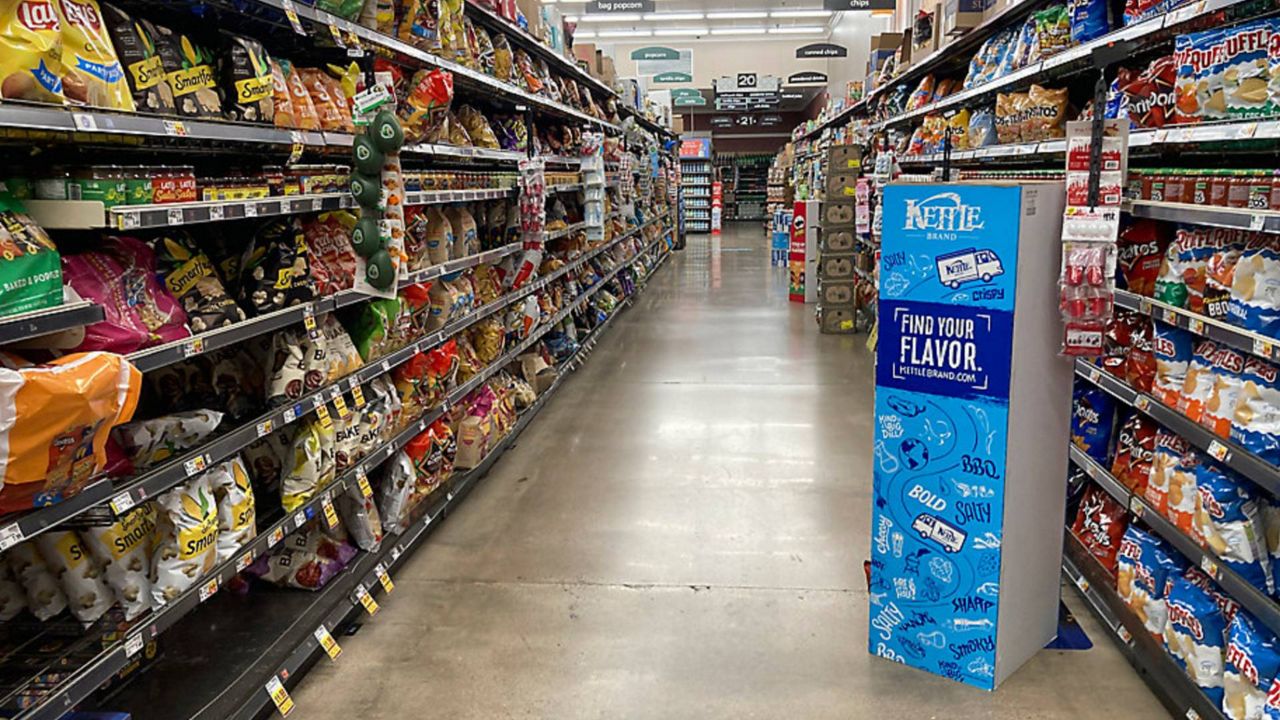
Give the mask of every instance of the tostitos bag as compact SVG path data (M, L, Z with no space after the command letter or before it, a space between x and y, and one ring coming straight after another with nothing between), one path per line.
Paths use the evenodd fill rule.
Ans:
M69 355L40 366L29 365L0 353L0 512L10 512L54 504L77 494L91 477L100 472L107 462L106 444L111 429L131 418L138 402L142 379L141 373L122 356L99 352Z
M69 103L100 107L130 112L136 111L134 99L104 22L103 15L95 0L60 0L55 4L59 11L61 26L63 75L63 93Z
M63 79L63 44L60 18L51 0L3 0L0 4L0 98L59 104L64 103Z

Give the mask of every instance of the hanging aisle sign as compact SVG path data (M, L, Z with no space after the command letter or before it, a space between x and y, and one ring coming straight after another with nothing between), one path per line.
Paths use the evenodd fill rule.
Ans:
M632 57L635 61L637 74L643 76L660 76L668 74L680 74L688 76L688 80L669 80L665 82L692 82L692 67L693 53L691 49L676 50L671 48L659 47L648 47L632 52Z
M824 84L828 82L828 76L820 72L799 72L788 77L787 82L791 84L822 83Z
M824 0L824 9L834 11L896 10L896 0Z
M591 0L586 7L586 13L591 14L634 13L650 13L655 11L654 0Z
M631 51L630 58L635 61L660 60L673 60L678 59L681 52L673 48L658 46L650 46L641 48Z
M671 84L688 83L693 81L693 75L683 72L665 72L654 75L654 82L660 84Z
M816 43L797 48L795 57L800 59L807 58L822 58L847 57L848 51L846 47L830 43Z

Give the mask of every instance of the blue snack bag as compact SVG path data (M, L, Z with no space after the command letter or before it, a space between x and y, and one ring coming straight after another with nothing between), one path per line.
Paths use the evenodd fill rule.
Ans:
M1276 637L1247 612L1242 610L1237 613L1228 626L1227 637L1226 663L1223 676L1224 696L1222 708L1225 715L1232 720L1247 720L1262 717L1271 681L1280 669L1280 651L1277 647L1278 642Z
M1071 37L1073 42L1077 44L1087 42L1107 34L1110 30L1110 24L1107 0L1069 0L1068 5L1070 16Z
M1117 558L1117 591L1150 633L1157 636L1163 635L1168 616L1167 609L1164 599L1170 577L1180 574L1185 568L1185 562L1181 556L1172 551L1158 538L1131 524L1123 536Z
M1268 594L1274 593L1275 587L1266 541L1263 513L1252 487L1229 470L1222 468L1211 462L1202 462L1195 470L1195 480L1198 497L1195 516L1196 530L1205 545L1223 562L1251 584Z
M1105 464L1107 460L1115 412L1115 401L1108 393L1091 385L1081 383L1076 386L1073 396L1073 404L1071 424L1071 439L1078 447L1095 460Z
M1226 620L1210 595L1183 577L1175 577L1170 584L1166 599L1168 618L1164 631L1166 647L1170 654L1207 696L1218 705L1222 704L1225 655Z
M1234 269L1227 310L1227 320L1232 323L1270 337L1280 337L1280 241L1273 235L1259 233L1247 243Z
M1177 408L1182 394L1183 385L1191 362L1195 337L1188 332L1174 326L1156 322L1153 326L1153 348L1156 364L1156 371L1151 392L1155 397L1168 407Z
M1258 358L1251 357L1246 360L1242 374L1243 384L1236 401L1230 433L1231 439L1269 463L1280 464L1280 380L1277 366Z

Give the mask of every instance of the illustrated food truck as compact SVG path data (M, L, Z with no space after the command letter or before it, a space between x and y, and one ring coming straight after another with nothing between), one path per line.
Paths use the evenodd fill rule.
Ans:
M923 538L932 540L940 545L949 553L955 553L962 549L967 536L964 531L949 524L941 518L925 513L917 516L912 524L912 528Z
M1002 264L998 256L991 250L970 248L936 256L936 263L940 282L954 289L965 283L977 281L990 282L992 278L1003 274Z

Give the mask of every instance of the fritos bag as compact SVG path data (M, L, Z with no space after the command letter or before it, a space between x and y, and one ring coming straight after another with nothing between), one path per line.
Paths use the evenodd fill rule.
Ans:
M51 0L4 0L0 5L0 76L0 98L59 104L64 103L63 60L63 46L60 17Z
M21 365L0 354L0 473L0 512L10 512L54 504L77 494L88 480L106 465L106 445L110 429L132 418L141 390L142 374L122 356L98 352L68 355L41 366Z
M104 23L102 13L95 0L61 0L57 5L60 14L63 52L63 93L68 102L133 112L135 108L134 100Z

